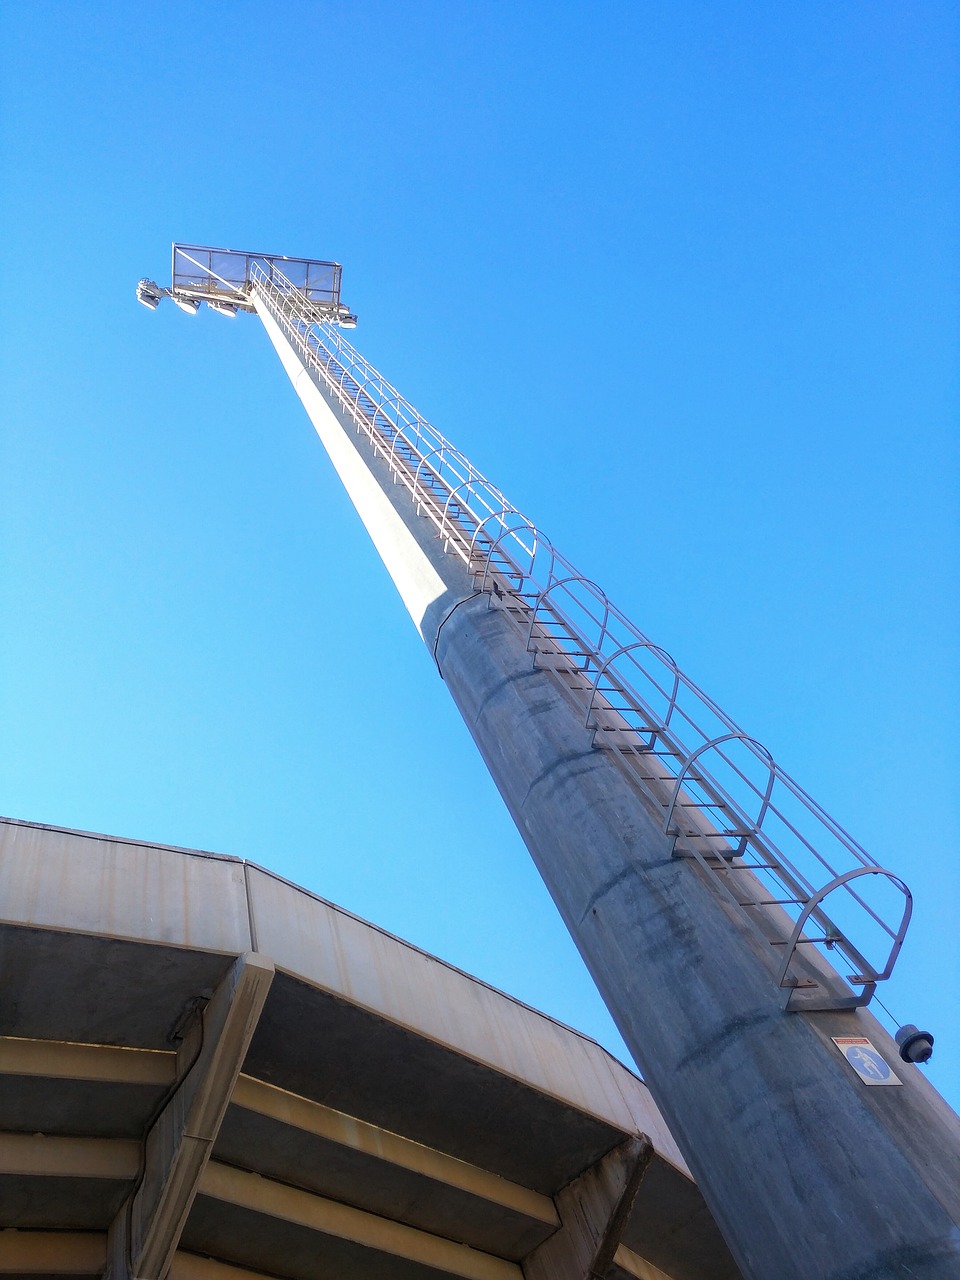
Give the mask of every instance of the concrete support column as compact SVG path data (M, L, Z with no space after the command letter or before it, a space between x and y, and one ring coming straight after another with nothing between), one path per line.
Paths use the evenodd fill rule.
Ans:
M563 688L547 671L537 670L519 630L477 588L462 562L447 554L438 535L332 395L309 372L261 301L257 311L442 676L597 986L639 1066L745 1277L754 1280L849 1280L901 1275L917 1280L954 1280L960 1273L960 1122L915 1067L901 1063L892 1040L865 1010L785 1013L768 944L691 861L675 858L658 801L594 740ZM869 1037L889 1065L896 1087L869 1087L850 1067L832 1037Z
M960 1122L914 1066L899 1062L893 1041L866 1010L786 1013L765 946L690 860L675 857L656 802L627 777L612 753L597 748L565 692L548 671L536 669L522 637L502 611L480 598L464 602L442 625L436 651L441 673L573 937L745 1276L758 1280L911 1275L916 1280L951 1280L960 1274ZM870 1037L901 1084L871 1089L854 1073L831 1039L848 1035Z
M623 1142L554 1197L562 1227L522 1262L524 1280L606 1280L640 1185L653 1155L653 1146L644 1135Z
M142 1175L137 1189L121 1209L109 1231L105 1280L163 1280L172 1260L256 1026L274 975L274 964L269 958L250 952L238 958L186 1035L179 1055L188 1062L185 1075L145 1138Z

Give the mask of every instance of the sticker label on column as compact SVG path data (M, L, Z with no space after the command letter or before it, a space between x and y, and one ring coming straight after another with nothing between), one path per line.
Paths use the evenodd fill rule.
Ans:
M833 1041L841 1053L863 1082L868 1085L901 1085L902 1081L897 1076L869 1039L862 1037L832 1037Z

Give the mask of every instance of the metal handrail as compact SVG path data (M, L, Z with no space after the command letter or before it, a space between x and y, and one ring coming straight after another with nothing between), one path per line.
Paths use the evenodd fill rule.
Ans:
M336 325L319 318L301 293L275 269L269 274L255 262L250 271L252 286L312 369L375 447L451 551L473 572L479 590L493 605L501 601L533 650L557 658L568 652L577 653L579 674L589 677L581 691L586 723L606 702L599 683L608 680L619 700L613 710L640 734L650 735L648 754L656 743L667 794L654 796L667 810L667 824L693 760L698 760L697 783L710 796L704 803L731 818L746 817L743 796L753 795L760 808L746 837L743 821L715 827L719 838L728 833L738 844L729 856L743 856L742 867L781 884L797 902L797 911L817 914L824 878L891 936L898 935L849 884L854 870L876 871L899 883L789 775L668 657L671 693L661 687L653 662L663 653L516 508L346 340ZM620 753L649 792L633 746L618 744L619 734L609 734L599 744ZM668 699L667 715L662 721L644 695L645 687ZM755 784L745 763L751 758L763 771L764 785ZM426 502L422 478L429 473L437 497ZM742 764L719 744L738 746L747 758ZM587 636L578 619L586 619L599 631ZM396 453L401 441L411 455L409 462ZM852 941L845 951L863 959ZM711 756L711 770L702 765L701 754ZM798 885L808 894L807 903L798 900Z

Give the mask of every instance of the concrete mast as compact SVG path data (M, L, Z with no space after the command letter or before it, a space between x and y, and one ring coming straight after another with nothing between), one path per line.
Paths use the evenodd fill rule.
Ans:
M274 260L249 258L240 300L256 312L461 714L608 1008L632 1052L745 1276L753 1280L849 1280L899 1276L943 1280L960 1275L960 1121L863 1006L893 965L910 911L906 887L869 858L771 762L749 824L735 786L715 781L741 747L762 766L767 757L643 637L608 648L577 647L591 624L570 622L573 609L599 601L601 638L615 636L610 603L591 583L573 606L559 603L573 580L566 563L490 486L371 369L300 290L286 283ZM815 886L770 834L777 822L790 831L802 805L854 862L830 863L803 837L825 870ZM658 714L611 671L631 650L654 659L675 682ZM861 907L892 939L887 964L867 962L847 923ZM682 750L673 730L685 716L683 691L693 690L719 722ZM870 877L902 892L906 906L899 926L888 926L861 891ZM551 557L546 586L531 596L527 569L546 552ZM855 972L846 981L832 968L817 940L847 957Z

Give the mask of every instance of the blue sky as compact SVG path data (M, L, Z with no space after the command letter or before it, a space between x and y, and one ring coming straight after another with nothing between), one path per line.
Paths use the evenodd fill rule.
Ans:
M624 1051L435 672L256 322L137 308L132 291L141 274L167 280L171 239L340 260L359 348L884 864L909 880L917 898L915 922L884 1003L938 1035L930 1078L960 1103L957 594L958 27L950 4L354 3L32 4L3 18L3 383L0 811L16 817L242 855L268 866Z

